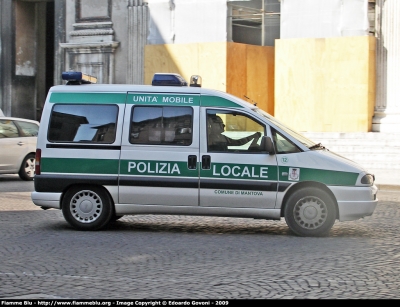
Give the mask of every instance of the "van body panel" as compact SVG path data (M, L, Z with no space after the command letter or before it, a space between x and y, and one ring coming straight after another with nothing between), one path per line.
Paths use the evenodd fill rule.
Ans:
M94 222L92 230L105 226L113 213L117 217L127 214L171 214L258 218L278 220L284 217L289 227L297 234L307 236L326 235L335 220L344 221L353 220L372 215L377 205L377 189L372 175L359 165L302 136L256 106L227 93L196 87L95 84L53 86L50 90L45 103L37 143L40 171L36 173L34 181L35 191L31 194L33 203L44 208L62 209L67 221L77 228L90 229L91 218ZM272 147L263 147L262 140L274 143L274 152L265 152ZM88 193L80 204L80 192L73 194L81 189ZM93 215L88 214L93 206ZM223 147L221 139L227 142ZM103 210L110 210L103 216ZM220 134L214 135L219 128Z
M121 143L120 168L119 203L130 203L148 205L153 204L177 206L199 206L199 171L198 167L199 145L199 122L198 118L200 95L182 95L175 93L166 93L148 94L140 92L129 92L127 96L127 102L124 120L123 135ZM149 110L158 110L159 118L147 117ZM151 124L151 132L147 130Z
M35 175L34 185L35 191L40 192L65 192L66 189L74 185L99 185L103 186L110 185L118 186L118 175L98 175L86 173L68 174L60 174L56 173L54 174L45 174Z
M200 184L200 202L201 206L218 206L237 207L274 208L276 200L278 182L276 174L277 170L275 158L271 162L267 162L268 156L264 154L259 156L253 155L250 157L244 154L240 156L240 162L232 163L227 163L226 161L234 160L225 154L216 153L210 155L211 165L210 169L201 169ZM248 164L244 161L252 161Z
M213 99L202 96L200 118L201 122L200 129L200 159L201 163L200 174L200 205L206 207L247 208L263 208L268 209L275 208L276 202L278 184L277 167L276 157L262 152L254 152L240 151L240 147L235 150L227 152L212 152L208 151L207 137L207 112L221 114L230 114L233 109L220 107L220 108L211 107ZM242 109L236 109L234 117L242 116L251 119L255 119L254 114ZM223 133L229 137L234 137L235 129ZM263 133L266 133L267 129L264 123Z
M115 208L117 215L145 214L166 215L183 215L206 216L231 217L248 218L274 220L280 220L280 209L267 209L245 208L208 207L194 206L175 206L153 205L120 204L116 204Z

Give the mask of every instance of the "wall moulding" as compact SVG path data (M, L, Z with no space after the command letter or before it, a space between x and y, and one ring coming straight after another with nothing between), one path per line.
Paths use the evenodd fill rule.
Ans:
M77 23L84 22L109 21L111 21L112 11L111 12L112 5L111 0L76 0L75 8L76 10L75 18Z
M114 51L119 47L119 42L100 42L79 44L77 43L61 43L60 45L66 52L65 66L67 70L75 70L80 71L98 78L98 83L110 84L114 82Z

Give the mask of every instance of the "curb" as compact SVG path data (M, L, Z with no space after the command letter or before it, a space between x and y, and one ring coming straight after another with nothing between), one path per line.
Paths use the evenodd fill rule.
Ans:
M400 185L383 184L376 184L376 185L378 188L378 190L395 191L400 191Z

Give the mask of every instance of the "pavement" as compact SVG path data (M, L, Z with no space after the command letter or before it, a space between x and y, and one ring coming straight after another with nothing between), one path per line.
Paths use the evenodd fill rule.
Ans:
M260 219L161 215L140 215L126 216L103 231L74 231L65 221L60 210L42 210L33 205L25 188L25 192L0 192L0 305L6 307L18 304L10 300L17 300L23 305L46 306L69 305L80 307L102 306L125 307L165 306L179 307L179 301L191 306L202 305L227 307L236 305L232 300L276 300L281 299L302 300L341 299L380 300L400 299L400 228L399 191L378 191L379 204L372 216L360 220L335 223L328 238L295 237L289 230L284 220L269 221ZM0 182L0 187L20 187L24 182L6 180Z

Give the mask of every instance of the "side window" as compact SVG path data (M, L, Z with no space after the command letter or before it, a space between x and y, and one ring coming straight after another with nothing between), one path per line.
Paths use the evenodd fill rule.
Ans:
M19 135L18 130L13 121L9 120L0 120L0 138L11 138L18 137Z
M33 123L21 121L16 121L15 120L16 126L17 124L22 132L22 136L28 137L37 136L39 127L38 125Z
M261 124L245 114L227 111L221 112L214 110L207 110L207 150L210 152L233 152L238 153L261 152L260 145L261 139L265 132L265 127Z
M188 146L192 143L193 108L189 107L140 106L136 106L132 108L130 139L130 143L135 144L166 145Z
M275 146L276 152L278 154L285 154L301 152L301 150L292 142L272 128L271 129L272 135Z
M108 144L113 143L115 139L118 110L118 105L90 105L68 104L60 104L54 106L52 110L48 134L48 140L54 142L73 142L96 143Z

